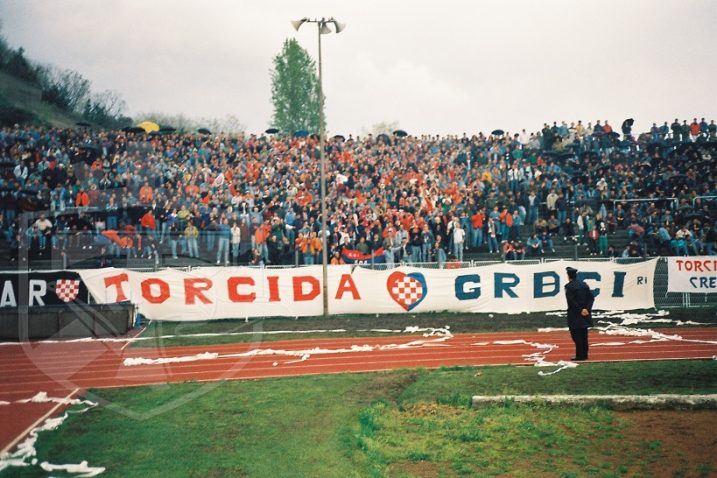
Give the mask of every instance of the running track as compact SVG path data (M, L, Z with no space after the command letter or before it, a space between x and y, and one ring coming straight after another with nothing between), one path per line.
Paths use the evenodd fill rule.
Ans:
M436 337L406 336L310 339L263 343L153 348L128 348L126 342L27 343L0 345L0 401L15 402L45 391L51 397L78 397L83 390L190 381L197 382L351 372L363 372L415 367L436 368L442 366L471 365L530 364L523 355L539 352L537 348L524 344L499 345L492 342L520 340L558 346L544 357L546 361L568 360L573 354L574 348L567 331L549 332L513 332L457 334L442 342ZM714 358L717 354L717 328L673 328L658 330L668 335L680 335L684 341L662 341L636 344L628 342L649 339L644 337L607 336L592 332L590 338L590 361L615 361ZM62 406L52 403L11 404L0 406L0 450L4 451L12 447L35 426L48 416L59 413ZM370 351L315 354L304 360L298 357L270 355L248 357L222 357L254 349L295 350L322 349L346 349L352 346L402 344L417 340L430 342L417 347ZM190 356L211 351L220 355L215 359L163 364L123 366L124 358L152 358ZM609 345L622 341L625 345Z

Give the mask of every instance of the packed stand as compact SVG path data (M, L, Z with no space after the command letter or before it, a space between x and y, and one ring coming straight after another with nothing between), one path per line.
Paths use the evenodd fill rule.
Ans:
M554 254L557 244L574 243L593 256L715 255L715 237L717 130L713 120L657 124L636 138L628 119L617 134L608 122L546 124L539 132L466 136L378 136L329 138L326 145L327 165L328 256L331 263L343 263L345 249L390 264L463 261L467 250L514 261ZM17 127L0 130L0 230L11 260L22 261L56 257L91 257L96 266L107 266L124 259L143 258L170 266L182 256L216 264L285 265L322 263L318 137L266 136L236 137L206 134L145 134L134 131ZM625 230L629 240L623 245L611 244L611 236Z

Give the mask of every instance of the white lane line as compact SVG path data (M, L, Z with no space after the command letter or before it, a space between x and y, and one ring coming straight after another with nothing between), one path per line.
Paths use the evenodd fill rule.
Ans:
M147 328L147 326L143 326L143 328L133 337L128 340L127 341L120 349L120 351L124 351L124 349L136 340Z

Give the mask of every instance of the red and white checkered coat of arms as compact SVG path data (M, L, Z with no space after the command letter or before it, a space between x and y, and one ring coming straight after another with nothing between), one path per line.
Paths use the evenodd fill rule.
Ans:
M410 311L420 304L426 296L428 291L426 281L423 274L416 272L408 274L399 271L395 271L387 278L387 290L391 298L406 311Z
M57 279L55 287L55 291L58 298L64 302L69 302L74 301L77 297L79 293L80 287L80 280L62 279Z

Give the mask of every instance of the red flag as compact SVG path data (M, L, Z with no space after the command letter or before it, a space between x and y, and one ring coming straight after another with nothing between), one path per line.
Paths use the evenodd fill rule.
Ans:
M120 239L119 236L118 231L114 230L107 230L102 232L102 235L108 238L114 242L118 244L120 243Z
M140 219L140 224L147 229L156 230L156 222L154 217L150 210Z

